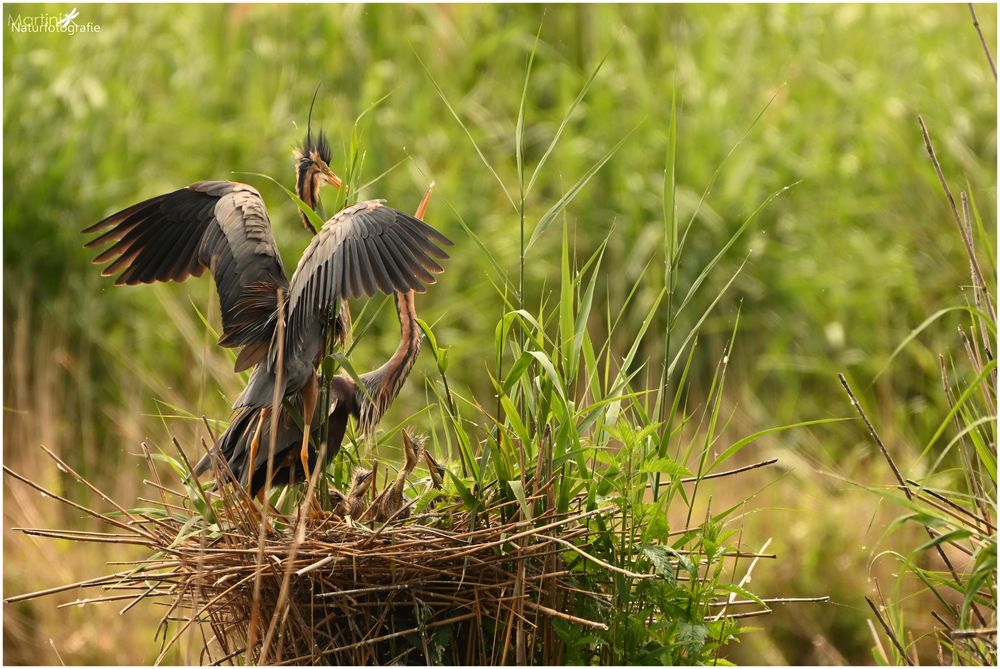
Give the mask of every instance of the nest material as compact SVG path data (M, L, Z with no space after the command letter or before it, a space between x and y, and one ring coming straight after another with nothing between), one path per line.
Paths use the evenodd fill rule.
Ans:
M455 527L445 530L428 524L442 521L440 514L422 514L398 523L367 527L331 517L316 527L299 529L300 542L283 532L266 539L261 551L256 537L227 532L210 546L193 539L174 546L174 588L178 605L211 625L223 655L245 655L254 662L346 664L491 664L529 661L556 649L551 621L554 617L582 626L605 627L601 623L583 620L560 611L566 588L577 587L559 556L588 532L584 520L597 512L539 516L530 521L495 523L502 509L490 513L449 515ZM469 529L474 522L482 528Z
M69 603L75 605L123 601L123 613L146 599L167 609L155 634L162 637L161 663L178 640L203 625L202 663L335 664L561 664L563 656L555 624L606 630L605 624L566 613L581 596L606 603L607 595L587 590L579 575L614 572L631 579L655 578L650 574L634 574L600 560L583 550L596 533L589 524L598 515L611 525L621 521L618 507L571 511L561 514L550 510L529 518L526 512L538 502L552 510L552 485L538 486L521 502L501 502L472 514L453 503L388 522L357 523L328 513L314 518L307 512L290 516L272 515L262 527L259 508L250 505L245 493L228 486L216 493L171 490L157 480L147 482L158 496L158 509L127 509L105 496L46 448L57 464L115 507L114 513L99 513L61 497L7 469L7 474L114 527L107 532L25 529L30 534L81 541L140 544L150 549L150 556L117 573L6 600L15 601L81 588L98 588L109 594Z
M260 511L237 486L206 493L198 484L181 493L161 484L147 447L143 444L153 480L147 482L157 499L139 499L156 507L128 510L99 490L43 445L58 466L116 509L104 514L67 499L4 467L4 473L67 505L95 517L112 529L98 532L21 528L26 534L79 541L142 545L150 556L137 562L117 562L124 571L5 599L7 603L86 588L111 593L70 602L61 606L120 602L122 614L144 600L166 609L153 638L163 638L158 665L182 637L200 631L201 664L564 664L566 643L608 628L603 622L570 614L589 610L592 619L609 610L615 584L660 578L654 573L635 573L601 560L592 551L609 529L627 525L626 513L615 504L584 512L582 497L571 501L568 512L556 513L552 482L525 481L525 495L516 501L501 501L495 485L480 494L479 511L469 512L454 500L439 499L437 507L394 521L357 523L329 513L312 518L306 501L294 515L272 515L262 525ZM737 600L732 596L712 603L712 620L769 614L770 609L729 612L762 600ZM737 550L722 557L753 558L740 585L744 585L758 559L776 556ZM705 477L729 476L774 463L774 459ZM768 602L826 601L821 598L778 598ZM626 565L636 556L620 555Z

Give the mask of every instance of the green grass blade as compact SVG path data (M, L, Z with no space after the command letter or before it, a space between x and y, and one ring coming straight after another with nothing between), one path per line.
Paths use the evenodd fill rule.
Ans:
M576 196L586 185L595 174L610 160L631 136L641 125L641 123L634 127L605 154L542 216L535 228L525 248L526 253L534 243L545 231L556 217L571 203Z
M830 418L817 419L798 422L765 429L754 433L735 442L720 454L712 463L705 473L709 473L749 444L765 436L781 433L792 429L857 420L852 417L836 417Z
M476 141L471 132L453 107L442 89L427 66L417 53L413 52L415 56L427 75L432 85L445 106L462 129L472 144L477 154L482 162L495 178L513 209L517 212L517 206L507 187L503 180L488 160Z
M573 113L585 97L595 79L602 68L608 56L606 54L600 61L593 71L574 101L572 102L562 120L552 140L540 159L533 172L526 189L525 194L530 193L543 167L558 143Z
M871 387L889 368L893 363L898 355L915 339L927 328L947 314L955 312L968 312L970 315L977 316L985 322L991 321L983 312L968 306L954 306L941 309L928 317L915 328L910 331L906 338L897 346L889 357L887 361L874 377L869 387ZM993 333L995 337L995 329Z

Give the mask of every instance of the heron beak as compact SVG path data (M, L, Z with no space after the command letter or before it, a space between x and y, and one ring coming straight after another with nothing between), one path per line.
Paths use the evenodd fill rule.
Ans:
M427 449L422 451L422 455L427 465L433 484L438 487L442 485L444 480L444 469L429 452Z
M324 176L327 182L332 186L337 189L341 189L343 185L341 179L329 169L324 172Z

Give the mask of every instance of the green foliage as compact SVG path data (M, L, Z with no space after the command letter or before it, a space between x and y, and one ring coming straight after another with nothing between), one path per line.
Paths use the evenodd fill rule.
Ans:
M870 469L852 427L811 418L841 413L834 372L873 381L862 397L899 444L928 445L952 408L942 394L925 392L940 376L936 352L952 349L953 327L976 316L964 305L920 326L926 316L953 305L955 287L966 281L962 243L952 230L912 122L920 111L936 132L947 172L966 174L977 239L986 239L996 217L996 93L964 6L829 6L167 6L86 6L79 17L102 25L97 35L4 34L4 308L5 400L11 425L37 415L43 428L24 443L49 439L64 445L68 460L98 483L118 480L138 438L165 441L168 431L143 419L159 406L184 407L165 420L192 445L204 414L217 426L242 383L202 322L219 323L212 288L205 282L116 290L91 266L79 230L126 205L199 179L236 178L250 181L264 195L289 272L307 242L293 204L272 181L233 174L264 173L291 185L291 149L302 139L310 97L321 83L313 122L332 138L337 173L350 178L350 192L324 192L327 216L349 198L386 197L393 206L410 211L432 179L438 186L427 219L458 242L441 282L417 300L429 343L415 373L435 376L426 394L403 393L385 424L400 424L433 403L416 421L439 426L430 445L458 460L447 486L472 507L491 475L522 482L529 450L551 459L551 472L571 475L556 501L567 505L575 488L594 497L634 500L637 481L651 478L655 506L633 506L646 524L641 547L669 540L668 504L690 503L703 518L711 486L677 483L688 475L718 471L721 454L749 434L771 449L779 437L789 471L774 506L798 509L805 497L831 513L794 514L808 531L785 551L800 558L778 578L806 595L836 588L845 607L781 622L770 655L751 650L741 659L782 663L839 661L814 654L816 638L828 638L848 662L868 661L868 632L858 592L865 561L828 550L867 512L802 472L810 465ZM991 472L988 425L978 400L955 411L964 427L940 435L928 458L946 458L929 468L944 478L963 447ZM396 324L382 309L349 359L361 371L396 346ZM61 6L5 5L3 16L60 13ZM739 363L720 368L740 310ZM360 452L349 447L330 475L340 484ZM995 43L996 8L980 7L987 42ZM16 359L31 360L27 389L9 370ZM23 404L26 397L51 397L56 415ZM664 638L698 640L696 628L658 631ZM608 471L595 479L574 479L583 462ZM962 393L979 385L958 366ZM597 646L577 630L575 646ZM611 451L627 443L628 463ZM992 268L996 255L979 245Z
M997 350L995 299L997 293L996 274L982 272L981 257L995 258L994 239L972 224L981 217L963 190L961 220L957 209L952 210L966 245L971 284L966 305L939 310L911 332L896 349L889 361L939 323L941 316L948 311L961 311L966 318L958 330L964 351L939 356L943 395L949 407L916 460L922 465L917 480L898 481L900 490L872 491L902 508L903 512L886 530L890 535L912 525L922 528L925 539L906 554L887 550L875 557L898 561L900 569L883 623L889 641L873 653L879 663L911 664L920 652L908 631L912 625L900 605L906 581L915 581L933 597L934 636L938 646L938 660L948 658L952 664L995 666L997 659L995 636L997 621L997 367L993 352ZM945 446L940 445L945 433L954 434Z

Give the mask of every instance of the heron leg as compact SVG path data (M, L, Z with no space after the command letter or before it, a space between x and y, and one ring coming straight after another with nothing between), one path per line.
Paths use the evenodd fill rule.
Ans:
M303 389L303 436L300 454L300 458L305 476L305 480L308 484L311 474L311 470L309 464L309 444L311 428L311 423L318 399L318 378L314 371L310 379Z
M246 467L248 472L246 485L248 494L252 495L252 482L254 470L254 465L260 442L260 438L263 426L264 420L270 409L266 407L262 407L260 412L260 416L253 436L250 443L249 452L249 456Z
M269 533L273 530L273 526L265 514L265 504L268 503L265 496L266 488L262 486L258 491L256 495L256 499L259 505L262 521L264 525L265 532Z

